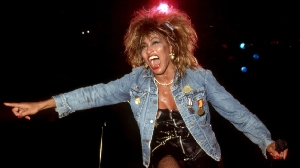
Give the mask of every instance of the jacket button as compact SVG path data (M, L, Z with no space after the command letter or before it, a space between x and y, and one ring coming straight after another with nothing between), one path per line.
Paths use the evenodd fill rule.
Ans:
M150 123L153 123L153 120L150 120Z
M154 100L153 103L156 104L157 104L157 100Z
M194 122L190 123L190 126L193 126L194 124Z
M146 160L145 164L148 165L148 162Z
M148 143L150 141L148 139L144 141Z
M195 96L193 99L195 102L197 100Z

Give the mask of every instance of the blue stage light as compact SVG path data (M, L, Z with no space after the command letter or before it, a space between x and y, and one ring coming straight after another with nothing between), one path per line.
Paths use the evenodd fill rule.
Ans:
M247 72L247 67L243 66L241 69L242 72L245 73Z
M246 45L245 43L241 43L240 46L241 49L245 49Z
M258 58L259 60L259 55L258 54L254 54L253 57L253 58L257 60Z

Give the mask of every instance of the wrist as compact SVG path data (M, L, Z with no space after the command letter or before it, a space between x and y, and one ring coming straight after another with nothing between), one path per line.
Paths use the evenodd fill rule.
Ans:
M39 102L39 110L44 110L49 108L53 108L57 105L56 104L53 98L50 98L50 99Z

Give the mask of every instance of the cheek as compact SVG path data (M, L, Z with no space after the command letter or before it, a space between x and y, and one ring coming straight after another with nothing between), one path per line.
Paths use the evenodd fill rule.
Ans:
M169 50L170 51L168 46L164 45L164 46L160 48L161 52L164 52L165 54L169 54Z
M161 48L160 52L162 56L163 54L164 59L167 59L169 56L169 52L168 48L164 48L166 47L162 48Z
M146 53L142 51L141 54L142 59L145 61L146 61L147 55Z

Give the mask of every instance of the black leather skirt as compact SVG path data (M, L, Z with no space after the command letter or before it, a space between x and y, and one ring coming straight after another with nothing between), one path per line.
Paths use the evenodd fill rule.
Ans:
M179 112L177 111L170 111L167 109L160 110L159 109L157 113L157 117L154 130L153 137L151 144L151 168L156 168L160 160L167 156L171 156L176 159L181 168L218 168L218 162L214 160L209 156L206 153L197 143L186 127L186 126Z

